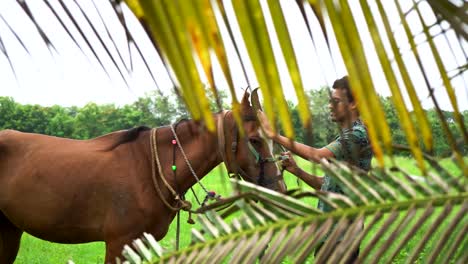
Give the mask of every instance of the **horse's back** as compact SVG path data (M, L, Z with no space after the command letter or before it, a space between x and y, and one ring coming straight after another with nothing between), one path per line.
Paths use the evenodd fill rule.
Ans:
M10 130L0 131L0 210L14 223L20 228L43 239L59 242L83 242L101 239L102 227L107 212L114 204L133 203L135 198L128 194L131 184L115 183L111 177L123 179L125 175L129 174L130 159L121 159L115 151L104 150L111 147L119 136L120 132L113 133L90 140L76 140ZM55 232L54 229L67 229L67 233ZM28 222L24 219L35 219ZM130 177L124 179L131 181ZM116 152L126 151L123 149Z
M68 147L75 148L86 149L90 151L105 151L112 147L119 139L124 132L125 131L119 131L108 134L87 140L79 140L59 137L40 134L22 132L14 130L4 130L0 132L0 153L13 150L20 151L26 148L30 150L35 147L54 149L58 150L68 148Z
M74 148L74 144L72 140L38 134L28 133L12 130L4 130L0 132L0 192L6 193L9 190L1 190L4 188L8 188L9 184L19 178L26 177L33 177L38 169L47 168L60 161L58 158L63 156L64 150L70 151Z
M0 131L0 193L3 188L8 188L8 183L22 181L33 182L37 177L50 180L54 178L61 178L65 175L75 175L81 174L86 177L87 172L96 168L103 164L107 164L112 154L105 151L105 149L112 145L114 136L107 137L105 136L91 140L76 140L38 134L21 132L13 130Z

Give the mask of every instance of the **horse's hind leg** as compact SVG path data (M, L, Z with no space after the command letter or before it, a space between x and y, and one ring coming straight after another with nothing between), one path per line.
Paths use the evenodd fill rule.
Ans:
M23 231L19 229L15 226L0 212L0 263L11 264L13 263L17 255L19 248L21 236Z

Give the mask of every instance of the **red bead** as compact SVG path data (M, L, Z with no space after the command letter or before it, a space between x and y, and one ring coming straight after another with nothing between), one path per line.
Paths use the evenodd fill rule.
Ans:
M172 142L173 145L176 145L177 143L175 139L173 139Z

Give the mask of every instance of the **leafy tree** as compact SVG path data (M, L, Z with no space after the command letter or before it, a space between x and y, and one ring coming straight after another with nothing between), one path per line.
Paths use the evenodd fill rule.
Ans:
M3 129L13 129L15 128L13 123L15 119L15 115L14 114L16 110L17 105L13 98L9 97L0 97L0 128Z
M385 113L386 119L389 125L392 135L392 142L395 144L400 144L407 145L405 135L401 127L401 124L399 119L398 118L398 114L393 102L390 97L381 97L380 100L383 106Z
M14 118L14 125L15 129L25 132L38 133L42 134L46 133L48 121L53 114L48 107L43 107L39 105L30 105L17 105L15 109Z
M311 113L313 113L312 125L313 131L313 142L315 146L325 146L334 139L333 137L338 134L339 130L335 123L331 122L330 117L330 111L328 107L329 102L330 98L330 87L322 87L317 90L312 90L309 92L310 104Z
M95 137L101 135L104 128L104 119L102 115L102 110L97 104L93 103L88 103L79 111L75 118L75 128L73 134L73 138L82 139L87 139Z
M51 112L53 113L47 123L48 123L47 127L44 134L52 135L60 137L65 137L69 138L72 137L74 129L74 118L72 115L70 108L66 108L56 105L51 107Z
M305 142L306 138L305 137L304 129L300 121L299 112L297 105L290 101L288 101L288 107L290 114L291 112L292 121L296 137L296 140L300 142Z
M154 106L153 100L149 96L145 96L147 97L140 98L135 102L133 104L124 106L122 110L124 113L125 122L129 125L133 125L138 124L150 126L156 126L158 123L155 117L155 111L159 111L163 112L168 110L166 109L160 109Z
M155 124L158 126L170 124L172 122L176 121L177 117L179 114L176 108L169 97L155 97L153 103L153 113L155 117Z
M427 109L427 115L431 125L431 130L433 134L434 138L434 155L442 157L447 157L452 155L451 147L449 143L446 138L444 130L442 124L439 120L437 113L435 109ZM448 125L450 130L453 135L457 139L457 147L461 153L466 153L466 144L463 144L462 135L459 128L454 120L454 112L442 111L445 118L445 121ZM463 119L466 120L468 111L463 111Z

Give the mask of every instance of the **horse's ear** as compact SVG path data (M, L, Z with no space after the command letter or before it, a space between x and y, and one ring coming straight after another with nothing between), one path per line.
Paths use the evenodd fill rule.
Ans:
M250 100L249 102L250 93L246 90L248 89L246 89L243 96L241 103L242 106L245 107L250 107Z
M253 107L256 113L257 110L262 110L263 112L260 102L258 92L259 88L255 88L252 93L251 98L251 102Z

